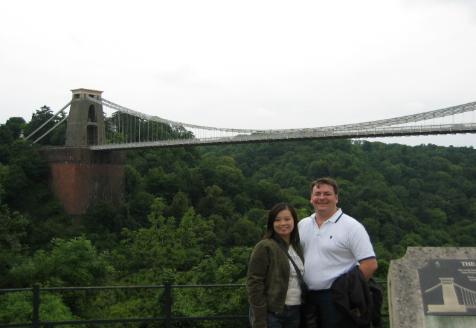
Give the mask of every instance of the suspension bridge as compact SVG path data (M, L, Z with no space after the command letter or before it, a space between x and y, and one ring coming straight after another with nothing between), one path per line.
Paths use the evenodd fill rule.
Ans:
M42 153L49 164L51 173L50 185L68 213L73 214L84 214L90 205L100 200L120 203L123 198L125 151L131 149L261 142L285 140L352 138L466 133L476 133L476 102L411 115L359 123L311 128L270 130L228 128L204 126L175 121L148 114L119 105L103 98L102 91L86 89L75 89L69 102L25 138L33 142L48 146L46 141L41 141L56 129L61 128L65 131L65 146L42 147Z
M38 142L61 124L67 124L66 146L86 146L93 150L122 150L138 148L165 147L192 145L225 144L287 140L347 138L364 138L398 136L471 133L476 133L476 102L468 103L415 114L358 123L297 129L241 129L204 126L174 121L128 108L102 98L102 92L88 89L75 89L71 100L41 126L25 138ZM48 123L58 117L64 117L53 125L49 128ZM43 130L48 126L48 131ZM69 115L65 115L69 109Z
M440 283L439 283L423 292L426 294L439 289L442 294L442 304L428 304L428 313L440 313L449 312L456 313L476 310L476 291L467 288L460 285L455 282L453 277L439 277Z

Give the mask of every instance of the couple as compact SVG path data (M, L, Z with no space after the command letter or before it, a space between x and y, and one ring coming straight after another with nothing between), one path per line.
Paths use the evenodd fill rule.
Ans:
M296 328L300 326L326 328L339 328L356 327L350 316L336 306L331 293L331 287L336 279L351 271L357 271L364 281L370 279L377 268L376 257L368 235L362 224L344 213L337 206L338 200L338 187L336 181L330 178L320 178L311 183L310 202L316 210L314 214L298 222L297 215L293 207L284 203L277 204L270 210L267 225L267 231L263 239L254 248L250 258L247 277L247 288L250 307L250 317L253 328L265 327L272 328ZM305 311L306 322L301 322L301 312ZM301 306L305 302L305 308L301 311Z

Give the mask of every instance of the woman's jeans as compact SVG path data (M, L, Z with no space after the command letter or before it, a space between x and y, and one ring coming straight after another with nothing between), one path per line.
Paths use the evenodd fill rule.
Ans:
M283 312L278 313L276 312L268 312L267 323L267 328L298 328L300 323L301 307L300 305L287 306L286 304Z

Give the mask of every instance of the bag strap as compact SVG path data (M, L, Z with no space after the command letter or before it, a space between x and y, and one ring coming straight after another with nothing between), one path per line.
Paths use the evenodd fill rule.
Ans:
M294 267L301 286L304 284L305 284L303 277L300 270L288 252L281 243L274 239L273 239L278 245L280 248L286 255Z

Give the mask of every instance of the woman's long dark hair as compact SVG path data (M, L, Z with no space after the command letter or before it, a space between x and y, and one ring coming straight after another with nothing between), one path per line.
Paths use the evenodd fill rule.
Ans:
M294 227L291 233L290 238L290 244L295 248L300 246L300 241L298 229L298 221L297 214L293 206L292 206L287 203L281 202L283 203L278 203L273 206L268 213L267 228L264 238L276 238L276 234L274 230L274 222L277 216L281 211L285 210L289 210L293 218Z

